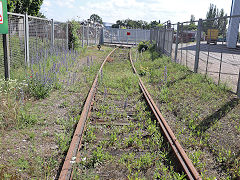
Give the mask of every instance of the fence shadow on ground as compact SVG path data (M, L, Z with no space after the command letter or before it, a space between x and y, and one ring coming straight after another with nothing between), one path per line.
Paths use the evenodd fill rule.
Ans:
M225 44L216 44L218 45L210 44L211 45L207 44L201 44L200 49L200 51L205 52L209 52L207 51L217 53L231 54L240 55L240 46L236 46L238 47L236 49L232 49L228 48ZM186 47L179 48L179 50L185 50L196 51L196 45L190 45Z
M181 77L172 81L168 82L167 83L167 87L169 87L175 84L176 83L186 79L187 77L193 74L193 72L189 71L188 72L188 73Z
M240 103L240 99L238 98L232 98L231 100L226 103L219 109L214 113L211 115L210 115L203 120L201 122L196 128L195 130L196 132L200 131L201 135L202 134L206 131L213 125L222 118L224 117L233 109Z

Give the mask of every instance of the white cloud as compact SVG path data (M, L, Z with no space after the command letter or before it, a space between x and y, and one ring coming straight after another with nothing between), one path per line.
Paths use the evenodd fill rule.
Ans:
M190 20L191 13L195 15L196 19L201 18L205 18L208 8L210 3L216 4L218 8L224 8L227 13L230 14L231 0L203 0L199 1L193 0L100 0L102 1L94 0L90 0L86 1L80 0L50 0L44 0L44 5L42 8L48 9L47 16L51 16L51 18L55 18L61 16L61 20L66 20L78 17L81 17L81 19L86 19L90 17L90 15L94 13L98 15L103 18L103 21L110 22L116 22L114 21L128 18L137 20L140 19L148 21L155 20L159 20L163 21L170 20L174 23L180 21L186 21Z
M41 6L41 10L46 11L48 11L51 6L51 2L48 0L44 0L43 3L42 8Z

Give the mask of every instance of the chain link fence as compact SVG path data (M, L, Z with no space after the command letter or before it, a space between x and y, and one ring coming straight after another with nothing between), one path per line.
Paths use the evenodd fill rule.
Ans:
M19 71L25 71L26 67L38 62L47 57L51 54L52 48L62 51L68 47L68 24L66 23L55 22L44 18L35 17L21 14L12 13L8 13L9 30L8 39L9 48L10 78L15 79L19 78L17 75ZM3 37L1 34L0 39L1 46L0 47L0 78L3 79L4 77L4 67L3 42Z
M151 41L156 41L157 49L163 53L171 57L172 60L187 67L196 73L200 73L212 77L216 84L225 84L232 89L232 91L240 97L240 54L239 27L240 16L229 16L227 17L210 19L179 23L170 25L171 27L164 26L163 28L159 28L151 29Z
M19 69L20 67L24 67L25 63L25 40L24 19L24 15L20 15L12 13L9 13L8 19L9 25L9 33L8 37L9 45L11 47L9 50L9 55L11 60L10 63L10 67L12 67L14 69ZM2 43L3 45L3 38L1 34L0 39L0 44L1 42L0 51L0 59L1 57L0 66L0 78L3 78L4 76L4 60L3 62L4 57ZM15 73L11 72L11 75L14 76L14 74Z

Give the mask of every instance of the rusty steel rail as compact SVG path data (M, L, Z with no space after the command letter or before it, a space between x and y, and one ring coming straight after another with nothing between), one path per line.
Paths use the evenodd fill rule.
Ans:
M76 162L77 154L78 150L79 150L84 129L89 112L93 98L93 97L95 93L99 75L103 67L107 60L110 56L116 49L116 47L114 50L110 52L103 62L96 76L88 95L81 114L80 119L75 130L72 140L65 159L59 178L59 180L68 180L72 178L72 175L73 163Z
M139 80L139 85L144 95L144 96L148 103L151 108L152 111L157 119L159 123L161 128L169 142L174 152L182 166L183 169L187 175L189 180L199 180L203 179L201 177L195 168L191 161L188 157L184 150L176 138L173 132L156 105L151 96L144 85L140 77L137 73L136 69L133 63L131 55L131 49L129 54L130 60L134 73L138 76Z

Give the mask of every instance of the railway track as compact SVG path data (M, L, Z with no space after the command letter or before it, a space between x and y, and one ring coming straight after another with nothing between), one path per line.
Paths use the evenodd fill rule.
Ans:
M59 179L63 180L70 179L86 179L90 178L111 179L135 179L139 177L143 177L149 179L155 179L163 177L168 178L185 177L188 179L201 179L201 178L179 143L149 94L141 79L138 75L131 58L131 52L127 49L122 49L118 48L113 50L105 59L96 77L90 90L79 121L74 134L60 174ZM174 164L177 156L179 166ZM142 101L144 96L146 101ZM185 175L180 173L184 171ZM168 142L165 143L166 138ZM165 138L161 135L164 134Z

